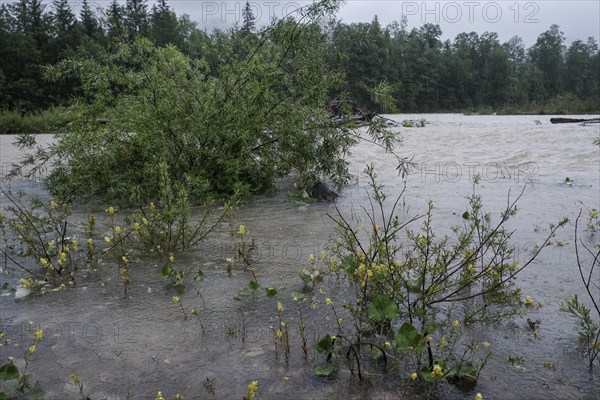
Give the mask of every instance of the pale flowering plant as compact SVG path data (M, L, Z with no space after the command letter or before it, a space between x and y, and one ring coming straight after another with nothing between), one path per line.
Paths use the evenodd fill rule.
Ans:
M408 357L412 370L405 371L404 377L416 373L416 377L428 382L449 381L453 383L474 385L491 352L486 345L465 339L473 325L492 323L520 314L523 303L521 290L516 286L516 276L533 261L559 228L566 224L566 219L551 227L541 247L521 263L517 262L509 222L516 213L516 205L522 194L508 199L507 206L492 218L492 214L484 211L482 199L476 192L478 178L474 179L473 193L467 197L468 209L456 211L463 222L451 230L452 235L438 236L434 220L434 205L430 201L425 214L401 219L396 210L403 199L404 191L395 199L388 199L383 187L379 184L373 166L368 166L365 172L369 180L371 194L370 205L363 208L364 215L347 217L337 208L337 215L331 217L337 226L337 236L329 247L330 258L334 259L332 271L350 285L352 296L346 299L344 306L351 316L351 326L345 326L343 332L337 334L339 344L350 343L348 349L349 360L358 364L365 343L394 355L394 359ZM418 230L412 227L419 219L422 225Z
M41 287L43 282L57 286L68 281L74 281L77 270L86 263L85 258L79 256L82 247L77 239L78 230L71 218L71 209L70 205L52 200L43 202L39 197L26 198L25 193L21 192L15 194L0 188L2 195L9 201L9 205L0 211L0 230L4 239L0 246L0 251L5 260L9 260L27 275L21 279L22 285L28 288Z

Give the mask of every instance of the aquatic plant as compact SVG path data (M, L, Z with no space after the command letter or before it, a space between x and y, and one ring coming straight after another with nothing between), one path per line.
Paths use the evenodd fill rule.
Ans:
M507 223L516 213L516 205L521 195L508 200L506 208L500 212L498 221L492 223L491 215L484 212L482 200L475 190L478 180L475 176L473 192L468 198L469 209L462 213L463 225L452 228L453 236L437 237L433 227L433 205L430 201L427 213L402 221L396 214L396 209L402 198L404 191L388 207L387 196L377 179L373 166L368 166L365 172L369 179L371 203L362 210L370 226L357 226L336 208L338 214L332 217L337 226L337 237L328 250L336 260L332 272L344 278L353 290L353 296L343 304L350 317L351 326L338 327L335 341L331 335L324 337L317 347L329 360L335 346L344 348L348 360L356 364L357 375L361 379L361 348L374 349L373 357L388 351L409 357L420 378L428 382L446 381L459 384L474 384L491 353L487 346L465 339L464 334L473 325L499 321L518 314L523 303L521 290L515 287L515 277L534 260L566 220L550 227L550 233L540 247L521 264L515 258L514 247L511 243L512 232L506 228ZM422 220L421 228L416 232L409 227L418 220Z
M600 262L600 245L596 244L596 249L591 249L582 242L578 235L578 224L582 213L581 210L575 222L575 251L578 268L582 282L591 303L592 308L580 302L577 293L560 303L560 311L566 312L572 315L577 321L579 328L579 337L583 356L588 360L590 370L592 370L596 361L600 359L600 305L598 302L598 297L594 295L600 288L597 282L598 272L596 268ZM591 264L586 268L583 259L584 255L586 255L591 258ZM586 251L581 255L580 245Z
M8 357L8 362L0 366L0 399L11 399L15 398L34 399L42 398L44 395L43 391L39 388L39 382L31 384L28 370L34 354L38 351L37 346L44 338L44 333L42 329L37 329L34 334L32 339L23 356L24 365L22 371L16 366L14 357ZM7 337L3 331L0 331L0 338L4 342L0 344L0 348L11 343L11 339Z
M26 205L25 192L20 192L15 195L11 192L0 188L0 193L8 199L10 204L0 213L0 229L4 238L4 244L0 251L4 255L5 259L9 259L29 276L32 288L48 283L58 286L68 281L74 281L77 270L86 262L77 256L80 250L75 228L71 227L70 217L72 210L70 205L53 201L45 202L37 197L32 197ZM25 257L35 260L33 266L17 261L16 257Z

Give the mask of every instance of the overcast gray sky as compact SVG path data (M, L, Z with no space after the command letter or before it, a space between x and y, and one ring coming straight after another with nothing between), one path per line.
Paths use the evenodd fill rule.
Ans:
M600 35L600 1L595 0L573 1L498 1L476 0L438 1L415 1L393 0L382 1L368 0L348 0L336 16L345 22L370 22L376 14L383 26L406 17L409 29L420 26L426 22L437 23L441 26L444 39L453 39L458 33L474 31L481 34L486 31L497 32L502 43L515 35L521 36L528 47L534 44L539 34L549 29L551 24L558 24L566 37L567 43L577 39L585 40L592 35L598 42ZM204 29L211 30L216 27L226 28L241 20L241 16L246 0L234 1L212 0L167 0L168 4L179 14L186 13ZM308 2L300 0L293 1L283 0L248 0L260 24L267 23L272 16L281 17ZM105 7L110 1L100 0L94 3ZM150 9L154 1L150 0L148 4ZM91 3L95 0L87 0Z

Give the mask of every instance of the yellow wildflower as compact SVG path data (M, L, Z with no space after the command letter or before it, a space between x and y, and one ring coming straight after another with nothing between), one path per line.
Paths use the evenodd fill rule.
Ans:
M452 329L456 330L459 329L460 325L459 321L458 320L454 320L452 324Z
M477 393L475 396L475 400L484 400L484 398L481 393Z
M122 232L121 227L119 226L115 226L114 229L114 231L116 235L120 235Z
M170 254L169 258L169 262L172 263L174 262L174 255L172 254Z
M276 338L279 339L283 336L283 332L282 331L278 329L276 332Z
M427 238L423 236L419 236L418 240L418 244L422 246L425 246L427 243Z
M44 268L48 267L49 263L49 262L46 258L42 257L41 259L40 257L40 263Z
M33 285L33 281L29 279L21 278L19 281L24 288L28 288L32 286Z
M332 300L330 298L326 298L325 301L326 305L328 306L332 306L333 304Z
M244 235L246 231L245 227L244 225L240 225L238 230L238 234L240 235Z
M104 240L106 243L110 243L111 242L111 238L107 236L106 237L105 235Z
M139 230L140 226L140 224L136 222L136 223L133 224L133 227L135 231Z
M87 243L89 247L93 246L93 239L91 238L90 237L87 241Z
M43 330L39 329L38 329L35 334L34 336L34 340L39 341L43 338L44 334L43 335Z
M416 372L413 372L410 376L410 377L413 381L417 379L418 375Z
M447 342L446 337L444 336L442 336L436 346L441 349L442 349L446 346Z
M279 301L277 304L277 311L278 313L282 313L284 310L283 306Z
M126 256L122 256L122 260L124 263L128 263L129 261Z
M78 250L79 242L77 240L73 239L72 242L73 249L76 251Z
M180 301L180 297L176 296L173 296L172 298L172 302L175 303L179 303Z
M70 376L71 381L75 384L76 384L80 381L79 380L77 373L73 372Z
M117 209L115 207L111 206L105 210L109 215L114 215L116 213Z
M148 220L144 217L143 219L142 217L142 222L144 225L148 225Z
M444 374L440 365L436 364L434 364L432 372L432 375L435 377L442 377Z
M310 254L309 259L309 260L312 264L313 262L314 264L315 258L313 254Z
M389 341L385 341L387 342L384 342L384 347L387 348L391 348L392 346L390 342Z
M255 396L256 393L258 389L259 383L258 381L252 381L248 386L247 390L246 399L248 400L252 400Z
M337 340L337 336L335 335L331 335L330 337L332 341L333 341Z
M525 306L530 307L534 305L534 302L531 296L527 295L524 302Z
M53 210L55 210L59 208L59 206L53 199L50 203L50 208Z
M156 396L155 400L165 400L165 398L163 396L161 391L158 391Z
M31 345L28 349L28 353L31 354L36 352L36 347L34 343L33 345Z
M490 347L490 343L486 341L485 341L481 344L486 348Z
M49 241L48 246L51 249L55 249L56 247L56 243L54 242L50 242Z
M197 316L200 314L198 312L195 308L191 310L191 314Z
M320 254L320 258L323 262L326 258L326 254L325 251L321 251Z

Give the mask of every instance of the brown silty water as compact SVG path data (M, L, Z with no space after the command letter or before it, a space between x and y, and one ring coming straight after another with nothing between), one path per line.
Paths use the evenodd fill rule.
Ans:
M136 399L154 399L159 389L169 399L179 392L185 399L242 398L250 381L259 380L258 399L426 398L431 396L396 372L374 369L367 383L359 384L344 365L343 356L338 356L338 370L329 378L318 378L313 372L313 365L322 359L313 349L316 341L333 327L333 317L324 304L325 297L342 301L346 286L328 278L314 294L316 310L309 309L310 299L300 306L306 320L310 351L305 359L297 337L298 312L292 298L303 286L296 272L309 265L309 256L323 251L335 230L329 215L336 214L330 202L298 206L288 202L287 191L294 188L284 179L279 195L252 198L236 212L233 228L226 226L191 251L176 255L175 266L191 276L200 268L204 274L203 282L188 282L183 293L179 295L158 272L163 265L150 256L133 260L129 296L124 298L119 271L108 259L94 270L82 273L77 284L60 291L14 300L14 292L4 292L0 298L2 329L13 341L1 348L1 362L14 355L19 367L36 328L43 328L46 337L39 343L28 370L50 399L77 398L78 392L68 377L75 371L90 398L125 399L129 388ZM471 176L476 172L483 177L478 189L492 217L526 186L518 205L518 217L510 222L518 258L524 258L546 237L548 225L566 217L571 221L517 280L520 288L544 306L498 326L481 327L475 334L490 342L494 354L483 371L475 390L463 393L447 385L439 385L436 396L450 399L473 398L478 391L487 399L534 399L599 398L600 367L591 374L579 352L575 320L559 310L558 302L576 293L583 302L587 298L579 276L574 253L574 221L580 209L600 209L600 148L592 143L599 134L599 126L550 125L548 116L467 116L457 114L389 115L395 120L424 118L428 123L422 128L399 128L405 142L399 153L414 157L416 167L407 178L407 188L398 217L403 218L424 212L430 199L435 203L434 224L441 234L462 223L461 216L473 187ZM400 193L403 184L396 171L395 159L378 148L361 142L348 159L357 179L343 190L336 204L344 215L360 215L360 206L368 204L368 188L362 171L366 163L372 163L391 198ZM261 294L244 298L251 275L238 265L229 276L226 266L234 255L236 239L230 233L243 223L250 235L255 236L260 246L255 257L258 282L280 289L275 299ZM276 302L280 301L291 332L291 355L286 364L281 347L276 354L272 327L278 325ZM0 136L0 161L3 167L23 156L12 144L15 136ZM41 181L2 182L2 187L47 196ZM2 282L16 284L22 274L16 267L3 263ZM589 248L598 245L600 233L581 232L580 237ZM110 229L106 213L96 209L101 231ZM526 319L540 320L538 338L527 327ZM184 319L179 305L170 300L178 294L189 318ZM508 356L524 358L519 367L507 362ZM53 140L50 135L38 135L38 142L47 144ZM74 218L85 219L84 206ZM193 308L198 310L198 319L188 313ZM8 200L0 197L0 206L5 207ZM596 270L595 282L600 282L600 270Z

